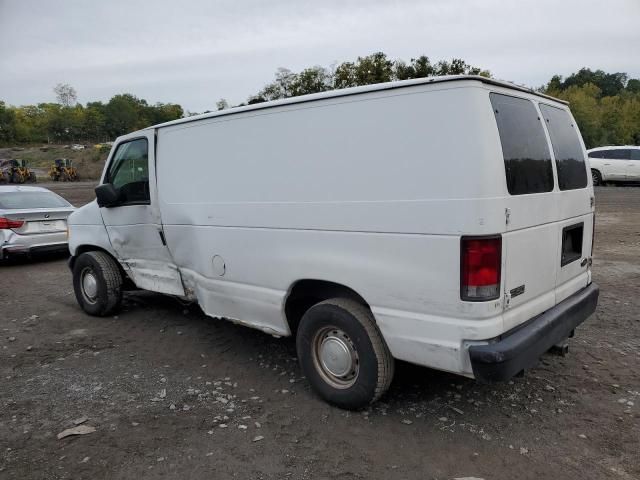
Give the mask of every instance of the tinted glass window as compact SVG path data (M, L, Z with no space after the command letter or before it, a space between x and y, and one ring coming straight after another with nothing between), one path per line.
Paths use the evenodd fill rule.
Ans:
M0 193L0 208L7 209L24 209L47 208L51 208L70 207L69 203L61 197L51 192L41 191L32 191L30 192L24 191L22 192L4 192Z
M640 149L632 149L631 152L631 159L634 160L640 160Z
M630 160L630 149L611 149L605 151L604 158L610 159L623 160Z
M558 177L559 190L567 190L583 188L587 187L587 174L584 156L577 129L573 123L570 114L565 110L540 103L540 108L546 123L555 157Z
M119 190L123 203L149 203L150 199L149 192L148 163L148 143L146 139L137 139L119 145L109 168L106 181L112 184Z
M490 97L497 124L502 147L508 191L513 195L547 192L552 190L554 185L552 166L549 149L540 119L533 103L528 100L494 93L490 93Z
M588 153L589 158L604 158L604 152L602 151L593 151Z

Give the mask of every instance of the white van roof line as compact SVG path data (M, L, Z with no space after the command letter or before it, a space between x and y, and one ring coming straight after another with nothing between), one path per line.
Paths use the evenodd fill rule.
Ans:
M567 105L568 102L549 96L527 87L521 86L505 81L492 79L477 75L453 75L445 76L431 77L375 84L334 90L271 101L264 102L196 115L147 127L145 130L163 127L237 113L308 102L323 99L341 97L377 91L388 90L419 85L457 81L478 81L483 83L507 88L524 92Z

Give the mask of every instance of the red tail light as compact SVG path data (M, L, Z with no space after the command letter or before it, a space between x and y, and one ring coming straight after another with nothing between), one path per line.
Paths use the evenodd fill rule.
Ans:
M24 221L14 220L2 217L0 217L0 229L16 229L21 227L24 223Z
M499 298L500 292L501 268L501 236L480 238L476 237L462 237L461 242L461 299L467 301L487 301Z

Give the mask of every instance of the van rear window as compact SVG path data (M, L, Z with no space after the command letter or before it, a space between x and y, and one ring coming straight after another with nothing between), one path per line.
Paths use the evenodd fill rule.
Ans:
M552 191L554 186L553 172L550 153L541 120L533 103L525 99L490 92L490 98L496 120L501 142L505 166L507 185L509 193L515 195L538 193Z
M555 157L558 177L559 190L569 190L587 187L587 174L584 156L578 133L567 110L540 103L540 108L546 123Z

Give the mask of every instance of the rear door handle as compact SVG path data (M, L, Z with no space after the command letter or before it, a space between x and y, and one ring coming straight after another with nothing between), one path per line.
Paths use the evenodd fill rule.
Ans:
M587 262L588 264L588 260L589 259L585 258L581 261L580 266L582 267L586 266Z

